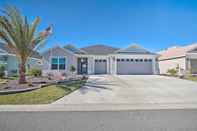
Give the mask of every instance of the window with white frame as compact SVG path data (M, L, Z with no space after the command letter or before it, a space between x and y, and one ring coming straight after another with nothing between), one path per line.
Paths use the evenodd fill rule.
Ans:
M65 70L66 68L66 58L64 57L55 57L51 59L51 69L54 70Z

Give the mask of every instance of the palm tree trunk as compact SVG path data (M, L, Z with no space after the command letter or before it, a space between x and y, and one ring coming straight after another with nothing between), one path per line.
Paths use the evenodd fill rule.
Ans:
M22 61L19 65L19 84L23 84L26 83L25 70L26 70L25 67L26 69L25 63L27 62Z

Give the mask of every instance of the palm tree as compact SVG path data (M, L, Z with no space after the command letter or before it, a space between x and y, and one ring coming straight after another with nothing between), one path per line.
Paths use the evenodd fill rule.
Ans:
M35 50L42 45L43 45L44 41L49 34L51 33L51 27L49 27L39 33L36 33L36 29L40 21L40 18L38 17L35 18L32 23L28 23L27 17L22 15L19 10L12 6L8 6L2 11L2 15L0 17L0 41L3 41L10 50L14 53L15 53L17 58L19 62L19 84L27 83L26 82L25 71L28 58L32 55Z

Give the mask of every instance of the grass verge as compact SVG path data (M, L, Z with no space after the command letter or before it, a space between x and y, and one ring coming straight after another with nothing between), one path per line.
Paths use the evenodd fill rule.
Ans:
M195 76L185 76L184 79L192 81L197 81L197 77Z
M69 94L74 91L80 88L85 82L86 81L78 81L73 83L72 83L68 85L58 84L60 85L53 85L41 88L41 89L34 90L29 92L20 93L4 95L0 95L0 105L13 104L48 104L53 102L64 96Z

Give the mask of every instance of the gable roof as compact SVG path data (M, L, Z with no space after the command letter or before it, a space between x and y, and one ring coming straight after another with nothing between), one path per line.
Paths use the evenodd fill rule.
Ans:
M65 48L59 46L55 46L51 48L50 48L40 54L44 57L53 56L58 56L59 54L63 55L62 54L66 55L68 53L72 55L74 55L76 54L71 51Z
M0 43L0 51L5 53L15 55L15 53L5 46L7 45L3 43ZM37 52L35 50L31 56L33 58L41 59L43 57Z
M160 55L159 60L171 59L173 58L182 57L186 56L186 53L191 51L197 48L197 43L189 45L186 46L176 47L167 48L169 49L158 52Z
M82 48L80 49L86 52L87 54L96 55L106 55L111 54L118 50L118 48L115 48L113 47L100 44L98 45L94 45Z
M64 48L76 54L86 54L86 52L77 48L73 45L69 44L67 44L67 45L62 48Z
M116 53L123 54L121 53L126 54L155 54L151 52L136 44L132 44L134 45L130 45L129 47L122 49L119 50L114 53Z

